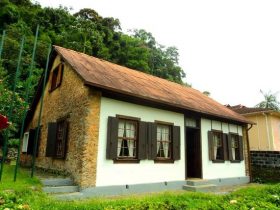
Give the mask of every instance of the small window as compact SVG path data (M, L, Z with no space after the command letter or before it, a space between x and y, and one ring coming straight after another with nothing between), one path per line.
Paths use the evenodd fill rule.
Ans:
M25 132L24 134L22 148L22 152L25 153L27 152L28 144L29 136L29 132Z
M61 159L65 158L66 154L66 149L68 137L68 122L65 118L64 120L60 120L57 122L52 123L48 123L48 134L46 152L46 157L53 157Z
M240 149L239 144L239 136L237 135L231 135L231 147L232 159L235 160L240 160L239 149Z
M52 72L51 85L50 91L52 91L59 87L61 85L63 73L64 66L63 64L59 64Z
M171 144L172 146L171 137L171 127L172 126L168 125L157 124L157 159L171 159Z
M209 153L209 159L213 161L214 162L225 162L223 161L227 159L226 157L227 155L226 140L226 135L225 135L220 131L209 131L208 134Z
M212 150L213 148L214 159L217 160L224 160L223 148L222 133L217 132L213 132L213 145Z
M118 128L118 134L117 157L120 158L131 158L136 159L137 157L137 132L137 128L138 126L137 121L130 120L124 119L119 119Z
M67 122L68 121L64 120L57 123L57 127L56 136L57 134L56 143L56 152L55 156L58 158L64 158L65 154L66 147L67 129Z
M243 160L243 147L242 136L237 135L239 134L230 133L229 135L228 144L229 156L229 160L232 162L241 162L239 161Z

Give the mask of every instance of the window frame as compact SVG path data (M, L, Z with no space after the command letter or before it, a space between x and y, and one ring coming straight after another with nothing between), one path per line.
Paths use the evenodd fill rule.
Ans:
M209 148L210 146L212 147L207 149L209 149L209 154L211 149L211 157L212 155L211 161L214 163L223 163L225 162L227 158L226 159L225 149L228 149L224 147L226 147L224 139L224 135L223 131L219 130L215 130L213 128L210 132L212 133L212 139L210 141L211 141L211 145L208 145ZM221 139L221 145L222 143L221 147L223 158L224 159L214 159L214 155L212 154L214 151L214 134L219 134ZM207 140L209 141L209 139Z
M52 71L51 75L50 86L49 92L53 92L56 89L61 86L63 75L64 67L64 63L59 63Z
M173 129L174 123L167 122L161 121L155 121L156 129L156 139L157 137L157 132L158 126L168 126L169 132L169 147L168 149L170 153L170 157L164 158L166 157L158 157L158 154L154 160L154 163L174 163L174 157L173 159L174 154L173 147ZM157 138L156 140L157 144L159 142Z
M28 149L29 137L29 132L25 132L23 136L22 147L21 152L24 154L26 154Z
M68 149L69 133L69 120L68 122L69 115L66 116L62 118L60 118L55 122L49 122L48 125L47 134L47 138L45 154L46 157L50 157L56 159L65 160L66 158L67 153ZM62 144L64 148L63 147L63 151L62 155L57 155L57 144L58 127L59 123L61 123L64 122L64 127L65 131L63 133L63 139Z
M243 149L241 149L240 140L239 141L240 135L237 133L229 132L228 137L228 145L229 161L232 163L240 163L242 161L240 156L241 150L243 153ZM236 139L234 140L237 141L238 145L238 153L239 159L233 159L232 152L232 143L231 136L235 136Z
M66 156L67 151L68 133L68 123L67 118L62 118L58 120L57 119L56 135L55 148L55 152L54 157L57 159L64 159ZM63 125L62 132L63 130L62 137L61 142L60 142L62 146L62 154L60 155L58 155L58 138L59 127L62 123Z
M135 123L136 128L135 131L136 132L135 137L135 155L136 153L135 157L128 157L126 156L122 157L118 155L118 152L117 153L117 157L113 160L115 164L116 163L138 163L140 162L139 155L139 125L141 120L140 118L127 116L121 115L116 115L117 120L118 119L117 144L118 145L118 142L120 138L126 138L124 137L120 137L118 136L119 132L119 125L120 121L126 121ZM118 150L118 146L117 146L117 150Z

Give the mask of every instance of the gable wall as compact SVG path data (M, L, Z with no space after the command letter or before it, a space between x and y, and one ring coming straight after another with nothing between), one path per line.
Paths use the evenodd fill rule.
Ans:
M276 136L279 131L277 131L277 121L275 121L274 117L269 114L267 114L257 113L257 114L246 116L246 118L256 123L249 131L250 150L255 151L273 151L274 149L274 140Z
M95 173L96 151L95 151L97 143L96 141L98 137L99 113L100 98L101 94L84 86L83 82L77 74L72 70L70 66L66 63L64 67L63 77L61 86L49 93L51 77L51 73L46 86L44 100L41 125L42 125L41 134L41 138L39 146L39 155L36 161L36 166L41 168L64 172L71 174L75 182L82 186L90 172L91 182L87 181L93 186L95 182ZM67 152L65 160L56 159L51 157L45 157L48 130L47 126L49 122L55 122L60 118L64 117L69 116L67 120L69 122ZM27 130L37 127L39 113L40 103L38 103L34 116ZM21 157L22 164L30 164L31 156L27 156L23 154ZM52 70L61 62L59 56L57 56L53 63ZM89 160L88 156L89 151L91 154ZM85 159L87 160L87 164L85 164Z

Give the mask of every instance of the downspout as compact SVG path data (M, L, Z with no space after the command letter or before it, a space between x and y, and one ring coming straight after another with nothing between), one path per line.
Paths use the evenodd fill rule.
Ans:
M257 126L258 138L258 149L260 152L261 148L260 137L259 124L257 114L256 117Z
M267 114L263 113L263 115L265 115L266 124L266 128L267 136L268 146L269 148L267 149L271 150L270 138L268 124Z
M252 182L252 176L251 161L250 148L249 137L248 132L253 126L253 124L250 124L250 127L246 129L246 141L247 145L248 161L248 166L249 174L250 182Z

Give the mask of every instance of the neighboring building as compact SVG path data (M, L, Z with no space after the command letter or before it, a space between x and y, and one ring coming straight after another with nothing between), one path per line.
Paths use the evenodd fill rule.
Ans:
M194 89L137 71L61 47L54 46L44 98L44 104L36 162L36 166L41 168L60 171L68 173L81 188L102 187L114 189L118 186L148 186L151 190L155 186L171 185L175 188L184 184L188 178L198 178L210 180L214 183L225 185L247 183L249 179L249 170L246 131L247 125L250 121ZM30 164L35 131L37 124L42 86L41 82L27 118L27 127L22 147L21 164Z
M250 141L250 151L280 151L280 112L265 108L249 108L245 106L241 105L231 106L227 105L227 107L240 114L247 118L249 120L256 123L248 132Z

